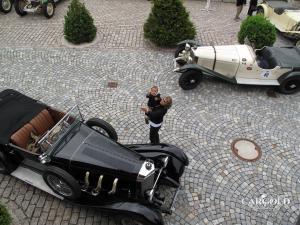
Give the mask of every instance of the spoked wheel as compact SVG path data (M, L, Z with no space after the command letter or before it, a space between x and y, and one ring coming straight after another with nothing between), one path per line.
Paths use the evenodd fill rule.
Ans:
M281 83L279 87L279 92L283 93L284 94L292 94L298 92L300 89L300 76L299 78L291 77L292 78L288 78Z
M55 6L53 1L48 1L48 2L42 5L43 12L46 18L50 18L53 17L55 10Z
M74 200L80 197L81 193L81 190L79 185L77 181L68 173L62 169L53 166L49 166L46 170L43 175L43 177L48 186L56 193L68 199Z
M5 12L3 13L7 13L10 12L12 8L12 4L11 0L0 0L0 11Z
M132 218L124 216L125 217L120 216L117 218L117 222L116 225L149 225L149 223L136 218Z
M86 125L98 132L116 141L118 140L118 136L115 130L110 124L103 120L98 118L90 118L86 123Z
M178 46L175 52L175 58L179 57L179 56L185 48L185 44L182 44ZM185 65L187 62L185 60L179 59L181 60L177 60L177 63L181 66Z
M27 1L25 0L15 0L14 2L14 6L15 10L18 15L23 16L27 14L26 10L25 12L24 9L27 4Z
M189 70L183 73L182 74L179 79L179 85L182 89L187 90L193 89L197 87L197 85L201 82L202 78L202 72L193 70Z

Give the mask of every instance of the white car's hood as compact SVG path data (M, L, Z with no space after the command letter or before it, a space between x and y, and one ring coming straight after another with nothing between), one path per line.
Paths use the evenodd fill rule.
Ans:
M298 22L300 22L300 10L288 10L286 13L287 16L289 17L297 23Z

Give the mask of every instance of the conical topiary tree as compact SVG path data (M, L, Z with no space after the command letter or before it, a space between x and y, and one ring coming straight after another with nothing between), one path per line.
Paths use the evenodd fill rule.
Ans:
M182 0L152 0L154 4L151 12L144 26L144 36L154 43L159 46L163 46L167 47L176 45L180 41L187 39L193 39L196 34L195 28L193 24L189 19L189 15L186 10L181 1Z
M70 42L76 44L78 44L86 42L91 42L95 38L97 29L94 24L93 19L90 14L88 10L85 7L83 3L82 3L78 0L72 0L71 4L69 6L67 14L65 17L64 32L65 38Z

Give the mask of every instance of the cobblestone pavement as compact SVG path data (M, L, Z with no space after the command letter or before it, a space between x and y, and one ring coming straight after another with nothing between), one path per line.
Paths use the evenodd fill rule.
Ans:
M108 50L98 51L91 50L53 49L49 50L28 48L24 49L1 48L0 53L0 80L1 90L5 88L14 88L44 102L65 110L77 102L86 118L97 116L111 122L120 136L120 143L139 143L148 142L148 129L144 122L143 114L139 110L140 106L145 103L144 93L151 85L156 84L161 88L162 95L172 95L174 104L167 114L161 133L162 141L174 144L184 149L190 158L190 163L182 179L183 188L178 197L175 214L163 217L168 225L237 224L279 225L294 224L298 215L300 202L299 164L300 132L300 93L291 96L276 94L277 98L268 97L266 92L269 88L240 86L206 78L197 89L189 91L182 91L177 84L178 75L172 72L172 54L167 52L123 51ZM17 215L22 224L113 224L113 220L107 216L86 208L79 208L59 200L9 176L0 176L0 197ZM241 161L231 153L230 144L235 138L248 138L257 142L262 147L262 159L252 163ZM264 194L269 198L281 198L281 203L270 205L256 205L252 202ZM118 81L118 88L108 88L107 81ZM283 198L288 200L284 205Z
M170 94L174 99L174 104L168 113L161 133L162 141L174 144L184 149L188 155L191 162L182 179L183 190L179 194L176 204L176 210L173 215L164 217L167 225L239 224L278 225L294 224L300 212L299 152L300 146L300 94L288 96L277 94L277 98L271 98L266 95L267 88L238 86L211 79L204 80L196 90L182 91L177 84L178 75L172 72L172 53L168 51L160 51L143 39L142 26L150 10L150 2L145 0L123 0L120 7L120 0L90 0L85 2L87 8L91 11L98 29L98 36L95 42L87 48L73 49L66 47L61 37L63 32L63 19L70 1L64 0L56 7L56 14L50 21L40 14L18 17L14 11L6 15L0 13L0 89L13 88L62 109L67 109L74 104L79 104L86 118L97 116L110 122L117 130L122 144L148 142L148 129L143 120L143 115L138 108L146 102L144 96L147 89L155 83L159 86L163 95ZM115 225L110 215L102 214L91 209L78 207L59 200L47 194L9 176L0 176L0 200L9 206L15 217L15 224L79 224ZM198 30L198 40L205 44L229 44L236 43L236 35L240 23L232 21L236 6L212 1L213 12L200 12L206 3L191 0L184 3L190 12L191 17ZM253 163L248 163L238 160L231 152L230 145L233 140L242 137L254 140L262 147L262 159ZM285 204L261 205L252 203L263 195L267 195L267 199L289 199ZM108 81L118 81L117 89L107 87ZM281 36L278 45L289 43Z
M98 31L96 40L89 48L146 49L152 49L155 47L143 39L143 25L149 14L151 7L150 1L142 0L123 0L120 7L120 0L86 0L85 5L90 11L95 21ZM15 13L14 8L8 15L0 14L0 47L62 47L65 45L63 39L63 30L64 16L70 1L66 0L62 0L57 6L55 15L52 19L47 19L40 13L32 14L20 17ZM218 44L228 44L237 43L236 35L239 29L240 22L235 22L233 18L235 14L235 5L230 3L212 2L211 7L214 11L201 11L205 6L205 1L185 1L185 4L197 29L197 39L202 43L207 45L211 43ZM246 17L246 12L249 6L246 6L242 14L242 18ZM284 42L285 43L287 39L281 38ZM123 10L118 10L121 6Z

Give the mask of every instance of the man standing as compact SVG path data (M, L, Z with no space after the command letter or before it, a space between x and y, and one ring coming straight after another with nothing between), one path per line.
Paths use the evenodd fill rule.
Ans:
M239 18L241 11L242 13L243 5L247 4L246 3L246 0L236 0L236 4L237 10L235 18L234 18L236 21L241 20L240 17Z
M247 14L248 16L252 16L252 13L255 11L257 11L257 2L259 1L255 0L250 0L250 2L248 12Z
M168 109L171 107L172 103L172 98L169 96L168 96L161 99L160 104L159 106L154 108L151 110L148 108L141 108L141 110L145 112L145 114L149 117L150 123L149 122L150 128L150 133L149 138L150 136L150 142L153 144L159 144L160 142L159 137L159 133L158 133L161 127L163 120L164 115L166 114Z

